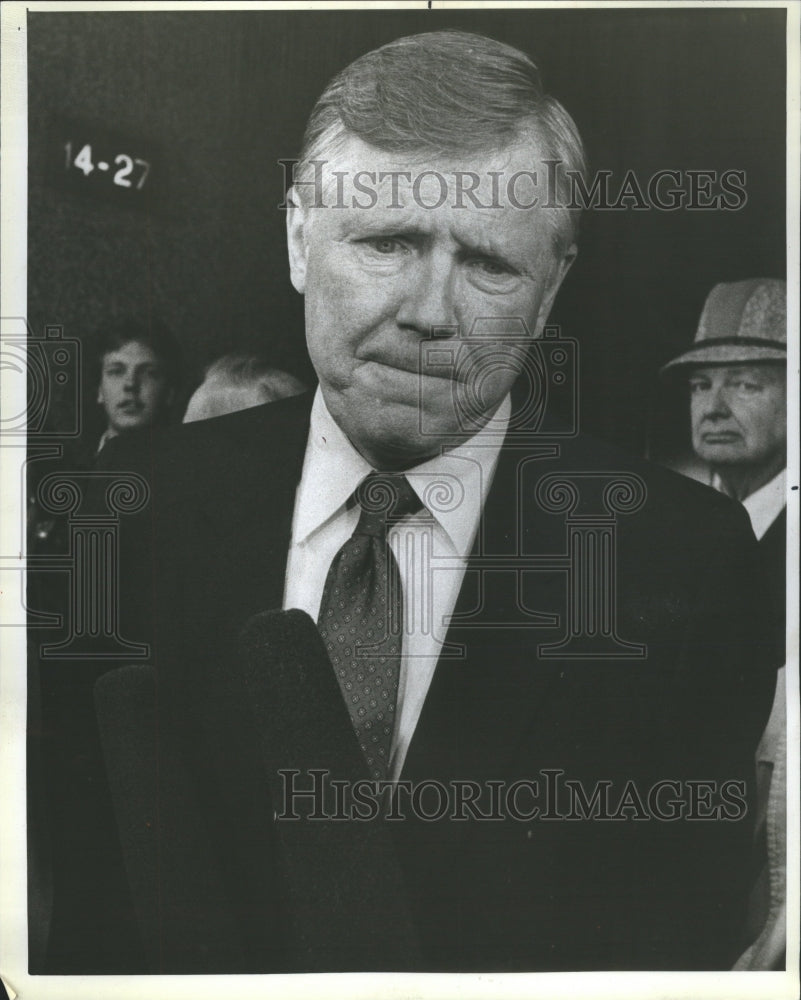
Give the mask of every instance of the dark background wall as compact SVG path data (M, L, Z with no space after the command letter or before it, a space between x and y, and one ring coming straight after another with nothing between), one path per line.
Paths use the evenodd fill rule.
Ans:
M484 32L528 51L540 65L547 89L568 107L585 139L593 169L610 169L619 184L628 169L646 181L657 169L745 170L747 202L739 211L591 211L585 215L580 256L561 293L553 318L580 341L583 429L642 452L653 411L662 425L676 404L655 394L655 373L661 364L690 341L706 294L715 282L758 276L784 277L785 51L783 10L560 10L548 11L257 12L37 13L29 14L29 321L34 329L61 323L67 336L84 337L110 315L158 315L177 331L192 371L225 350L258 348L297 374L309 375L302 334L302 303L289 284L285 252L281 158L296 157L306 117L328 79L354 57L401 34L452 26ZM154 146L160 155L148 184L154 201L137 210L62 190L54 184L54 123L65 115Z

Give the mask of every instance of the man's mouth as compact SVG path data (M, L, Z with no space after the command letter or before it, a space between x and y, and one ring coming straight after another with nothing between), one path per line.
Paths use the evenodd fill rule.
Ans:
M392 356L371 356L361 359L364 363L370 363L399 372L420 377L432 377L452 379L452 373L439 367L430 367L421 365L420 358L416 356L411 358Z
M141 412L142 408L142 404L138 401L134 400L126 400L119 404L117 408L124 413L135 414Z
M422 358L419 351L407 353L378 353L358 358L363 363L370 363L420 378L434 378L445 382L472 383L479 374L487 369L487 363L496 359L500 354L498 347L482 346L483 350L465 351L461 344L443 340L428 352L424 352Z
M733 431L716 431L712 432L706 432L701 436L704 442L715 444L723 444L732 443L740 439L741 435Z

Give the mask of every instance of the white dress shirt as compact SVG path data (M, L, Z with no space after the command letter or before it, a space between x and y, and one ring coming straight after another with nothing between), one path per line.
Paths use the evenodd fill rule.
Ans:
M761 540L773 522L779 515L786 504L786 469L784 469L772 479L742 501L751 521L752 527L757 540ZM720 492L726 492L719 476L714 473L711 485Z
M748 513L751 520L753 530L758 540L762 538L773 522L779 515L786 504L786 470L782 470L778 475L744 500L743 505Z
M432 516L409 515L389 530L389 540L399 568L404 594L404 631L397 703L389 772L394 781L399 776L431 682L450 616L453 612L488 490L492 480L512 406L507 396L489 425L463 444L406 471L408 481ZM314 400L302 474L296 494L285 583L283 607L304 609L316 622L325 582L332 559L357 527L359 508L345 506L359 483L374 470L355 448L332 418L318 389Z

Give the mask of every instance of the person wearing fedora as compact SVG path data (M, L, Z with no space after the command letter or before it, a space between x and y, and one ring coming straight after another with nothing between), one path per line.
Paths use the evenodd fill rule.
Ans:
M748 946L736 964L735 969L775 969L784 967L786 890L786 776L785 655L786 494L786 283L780 280L752 279L716 285L707 297L692 348L664 366L661 375L684 378L688 386L693 451L707 468L711 486L743 503L759 543L763 587L768 595L771 620L770 655L778 671L774 706L757 752L758 797L752 890L745 941Z

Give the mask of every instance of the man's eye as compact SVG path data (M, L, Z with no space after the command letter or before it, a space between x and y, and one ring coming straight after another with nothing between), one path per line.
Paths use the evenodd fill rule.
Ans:
M703 382L690 382L689 387L691 393L697 393L702 391L708 388L708 384Z
M759 391L762 387L758 384L743 380L736 380L729 384L738 392L744 394L751 394Z
M477 258L470 263L474 269L487 276L492 277L501 277L510 275L514 273L510 267L499 261L488 258Z
M397 239L390 237L376 237L365 240L365 243L378 254L383 255L390 255L397 252L401 248L401 244Z

